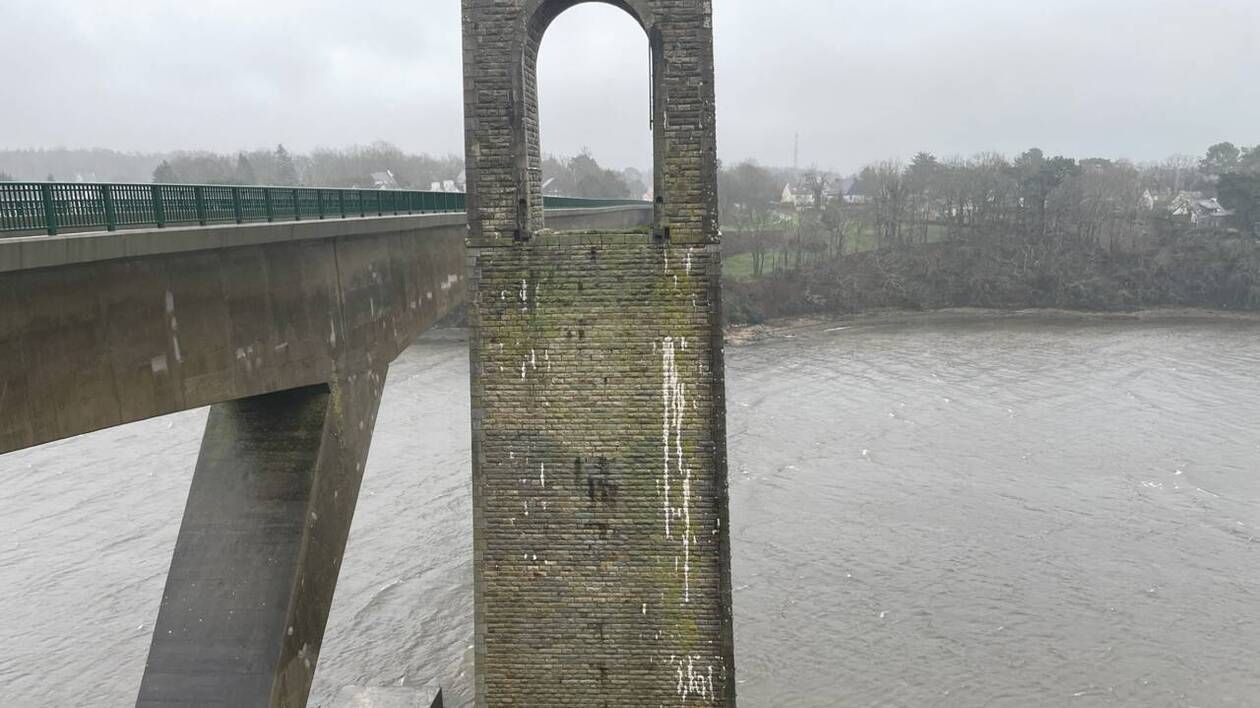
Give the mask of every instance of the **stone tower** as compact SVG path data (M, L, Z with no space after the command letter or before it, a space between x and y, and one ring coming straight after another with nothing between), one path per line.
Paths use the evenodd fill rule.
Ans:
M477 706L582 707L735 705L725 435L711 9L709 0L609 0L641 24L652 51L655 203L650 224L611 231L561 232L546 229L542 205L536 66L539 46L551 21L580 0L463 0L465 103L471 291L476 654Z

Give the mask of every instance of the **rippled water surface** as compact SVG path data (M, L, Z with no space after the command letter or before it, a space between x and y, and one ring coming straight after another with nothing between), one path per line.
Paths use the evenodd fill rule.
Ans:
M742 706L1260 706L1260 324L1228 321L1117 322L1074 319L930 317L907 323L877 322L803 328L761 343L730 348L727 353L738 674ZM198 410L0 457L0 705L93 706L133 704L205 417ZM314 703L325 703L343 684L397 685L442 678L457 706L467 702L471 655L471 542L466 344L448 334L425 339L394 364L389 381L317 678Z

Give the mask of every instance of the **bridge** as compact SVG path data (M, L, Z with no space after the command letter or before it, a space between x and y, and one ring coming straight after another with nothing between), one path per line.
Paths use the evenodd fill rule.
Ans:
M654 56L655 204L549 202L542 196L535 61L548 24L578 0L463 0L468 195L239 186L14 184L0 186L0 227L16 237L0 238L0 454L183 409L211 406L136 705L303 706L308 699L389 364L417 335L465 301L471 325L476 697L478 706L735 705L727 504L711 8L698 0L616 0L644 29Z

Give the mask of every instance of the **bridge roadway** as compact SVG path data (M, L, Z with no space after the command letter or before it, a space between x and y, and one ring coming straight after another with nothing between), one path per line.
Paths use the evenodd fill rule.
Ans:
M415 337L467 298L464 213L145 230L0 239L0 454L146 418L209 405L211 411L154 634L137 705L305 705L355 504L387 367ZM650 205L549 211L548 226L561 230L632 229L652 222Z

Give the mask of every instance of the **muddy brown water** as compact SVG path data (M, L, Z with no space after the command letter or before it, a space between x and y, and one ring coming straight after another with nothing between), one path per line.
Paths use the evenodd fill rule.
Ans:
M1044 316L946 316L799 326L727 351L738 693L744 706L1255 706L1260 700L1260 324L1242 319L1166 319L1149 322ZM193 410L0 457L0 704L11 707L133 705L206 413ZM471 541L466 341L451 331L425 337L393 365L316 681L312 704L325 704L345 685L407 686L441 678L451 705L468 705L471 664Z

